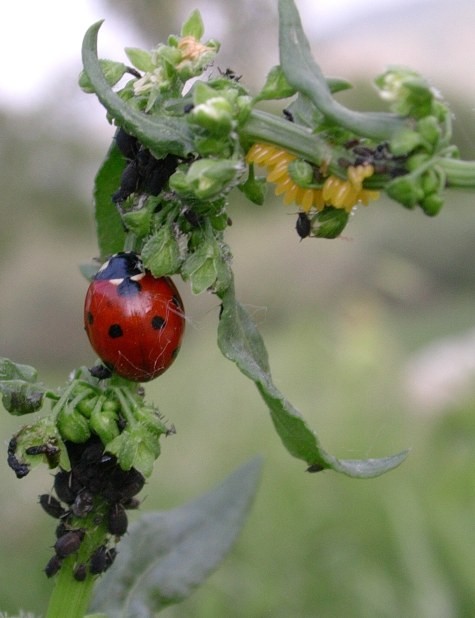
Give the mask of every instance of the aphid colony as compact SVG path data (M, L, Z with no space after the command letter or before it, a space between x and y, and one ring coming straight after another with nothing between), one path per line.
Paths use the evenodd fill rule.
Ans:
M92 548L88 556L82 556L74 566L74 577L81 582L89 575L96 575L108 570L117 555L115 544L127 531L128 521L126 510L139 508L139 500L134 496L142 490L145 481L143 475L133 468L127 471L121 469L114 456L104 452L104 447L98 437L93 437L83 444L65 442L71 465L71 471L61 470L56 473L54 480L54 494L44 494L39 497L40 504L46 513L59 520L56 530L56 541L54 545L54 554L45 567L45 572L48 577L55 575L61 567L64 560L71 556L78 556L81 549L87 541L92 519L92 525L105 527L108 533L107 542Z

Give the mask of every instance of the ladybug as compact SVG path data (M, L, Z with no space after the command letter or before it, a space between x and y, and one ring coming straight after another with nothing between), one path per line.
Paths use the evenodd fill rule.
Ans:
M144 268L143 263L139 255L133 252L120 252L111 257L100 269L91 283L86 294L84 313L85 329L92 347L107 367L118 375L130 380L139 382L150 381L164 372L173 362L179 350L185 326L184 308L179 294L172 280L167 277L156 278Z

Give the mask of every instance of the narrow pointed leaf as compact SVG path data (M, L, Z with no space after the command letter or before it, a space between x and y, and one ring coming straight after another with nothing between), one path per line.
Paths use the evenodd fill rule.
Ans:
M151 116L134 109L123 101L120 97L109 85L102 71L97 54L97 36L103 21L99 21L91 26L87 31L84 37L82 49L82 57L84 70L89 79L99 100L120 126L139 139L141 143L148 147L155 156L159 157L169 153L179 156L184 156L193 150L193 143L186 119L167 116Z
M357 112L347 109L332 97L330 87L320 68L313 58L308 40L303 30L299 14L293 0L279 0L279 36L280 64L288 83L298 91L308 96L319 110L328 118L340 125L359 134L376 139L388 139L403 126L401 117L381 112Z
M241 467L216 488L186 505L169 511L144 514L130 529L127 536L119 545L119 556L111 569L99 583L96 590L92 610L105 612L110 618L147 618L170 605L181 601L190 595L197 586L201 584L218 565L230 549L243 526L255 493L260 476L261 460L257 457Z
M312 471L330 469L356 478L367 478L380 475L398 466L407 457L407 450L387 458L359 460L340 460L326 452L321 446L316 434L308 426L302 416L274 385L271 377L266 350L261 336L246 310L236 300L232 284L222 296L222 308L218 330L218 344L224 356L235 363L242 373L254 381L269 410L274 426L285 447L294 457L304 460Z

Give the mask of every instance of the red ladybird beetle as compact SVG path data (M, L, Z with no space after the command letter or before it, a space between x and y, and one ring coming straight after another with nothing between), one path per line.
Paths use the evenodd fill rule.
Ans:
M120 252L111 257L100 269L91 283L86 295L84 313L85 329L92 347L107 367L120 376L130 380L143 382L151 380L163 373L173 362L179 350L185 326L184 310L181 298L172 280L167 277L156 278L144 268L143 263L139 255L133 252Z

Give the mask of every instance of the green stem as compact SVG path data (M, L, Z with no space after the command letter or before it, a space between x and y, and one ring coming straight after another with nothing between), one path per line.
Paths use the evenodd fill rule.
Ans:
M96 519L102 507L102 519L105 520L104 504L99 510L95 509L87 518L79 522L86 532L84 539L77 554L70 556L64 560L56 578L55 586L52 593L45 618L83 618L89 607L94 586L97 576L88 573L85 581L77 581L74 577L74 567L81 563L87 564L93 551L105 542L107 535L107 530L104 522L98 525Z
M342 148L331 146L317 135L307 128L266 112L258 110L252 110L248 119L240 130L241 139L252 143L261 142L272 144L289 151L297 156L317 165L324 163L329 163L330 170L341 175L342 171L337 164L338 159L348 155L347 151Z
M116 395L119 400L121 407L121 412L125 418L128 426L132 427L136 422L130 405L129 405L132 400L126 388L124 391L121 386L112 386L113 389ZM132 402L134 406L135 402Z
M437 165L441 167L446 174L447 180L447 186L453 188L460 188L475 189L475 161L466 161L450 158L442 158L437 161Z
M45 618L83 618L85 615L89 606L94 584L94 579L90 576L84 581L80 582L75 580L72 573L72 567L67 569L64 563L59 572L50 600Z

